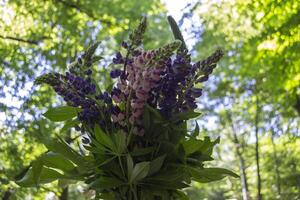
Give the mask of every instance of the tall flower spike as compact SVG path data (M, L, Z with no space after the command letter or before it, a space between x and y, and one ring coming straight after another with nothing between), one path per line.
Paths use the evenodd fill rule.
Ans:
M86 65L88 63L86 62L92 61L92 57L94 54L100 43L100 41L98 41L89 46L87 50L85 52L83 57L85 62Z
M62 76L61 74L53 73L47 73L49 74L45 74L36 78L36 80L34 82L36 85L47 84L51 86L55 86L59 84L60 84L60 76Z
M181 45L181 41L179 40L175 40L175 41L164 46L155 50L154 53L154 59L156 62L163 61L167 60L169 57L173 55L174 51L178 49Z
M216 50L212 55L205 59L194 64L199 71L199 75L205 75L207 76L212 73L213 69L216 67L216 63L222 58L224 54L222 50ZM199 82L201 82L200 80Z
M131 45L135 46L139 46L142 42L142 38L146 30L147 24L147 18L145 17L143 17L138 27L130 34L129 38L131 41Z
M180 40L182 42L180 48L178 48L177 53L177 55L179 55L183 57L187 62L190 62L191 60L189 53L188 55L188 50L184 41L184 39L178 26L176 22L172 16L168 16L168 21L170 26L173 33L173 35L176 40Z

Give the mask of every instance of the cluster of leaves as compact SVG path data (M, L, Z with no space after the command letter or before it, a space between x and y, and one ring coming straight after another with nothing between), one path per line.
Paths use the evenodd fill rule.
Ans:
M106 133L97 125L92 131L95 137L90 144L84 144L84 148L88 154L82 155L69 146L63 139L52 139L45 136L43 142L49 151L32 162L31 167L23 178L17 181L20 186L27 187L35 186L42 183L48 183L58 179L63 180L74 180L83 181L88 184L90 189L96 190L100 194L99 198L110 199L115 199L117 194L117 199L154 199L154 197L160 197L163 199L187 199L187 196L182 192L178 190L189 186L192 180L203 183L219 180L228 175L235 177L238 176L228 170L220 168L204 168L204 162L213 160L212 155L212 151L214 146L219 143L219 139L212 141L207 136L203 140L195 138L199 133L197 126L191 135L187 135L187 131L186 122L177 123L182 120L186 120L199 115L196 113L191 113L181 114L169 120L164 119L157 111L148 107L145 113L146 129L147 135L142 139L150 145L142 148L136 147L129 151L128 148L131 138L125 135L122 131L118 131L111 133ZM64 106L56 108L45 113L45 116L56 121L64 121L74 119L76 111L73 107Z
M97 198L108 199L182 199L188 198L180 189L189 187L192 180L204 183L222 179L226 176L239 177L228 169L218 168L208 168L204 166L204 162L213 160L212 155L213 148L220 140L211 141L208 136L201 140L196 137L200 134L198 125L190 135L187 129L187 120L197 117L199 113L194 112L193 109L173 114L167 118L161 114L159 110L146 104L143 111L142 121L144 132L143 136L136 135L136 130L128 124L129 129L125 130L121 126L109 124L110 128L103 126L101 122L88 123L80 118L81 108L70 106L56 107L48 111L43 115L54 122L65 121L64 129L75 127L84 134L79 152L74 149L63 139L58 136L54 139L42 134L40 138L49 151L33 161L25 176L16 181L20 186L28 187L59 180L69 180L84 181L90 190L96 190ZM62 76L49 74L36 79L38 83L44 82L56 87ZM144 19L138 28L133 32L131 44L137 45L141 43L141 35L144 31ZM97 45L92 45L83 55L83 61L76 61L80 63L92 60ZM209 68L215 57L209 57L208 61L199 62L199 66L206 66L211 74L213 68ZM181 49L179 52L188 56L186 51ZM157 52L165 52L164 48L160 48ZM170 26L176 26L172 22Z

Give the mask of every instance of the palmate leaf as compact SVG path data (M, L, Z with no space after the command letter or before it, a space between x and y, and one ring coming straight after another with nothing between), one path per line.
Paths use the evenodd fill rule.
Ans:
M114 136L112 137L114 144L115 147L113 149L115 154L120 155L124 153L124 151L125 153L127 149L126 134L126 133L122 131L119 131L111 136Z
M72 162L60 154L52 152L48 152L48 153L44 155L39 159L42 161L43 165L49 167L61 170L66 173L69 172L73 172L76 167Z
M187 167L191 176L193 180L197 182L204 183L216 181L220 180L226 177L227 176L231 176L235 178L239 178L239 176L231 171L223 168L203 168Z
M210 137L204 137L203 145L201 146L199 150L204 153L210 156L212 155L213 148L215 145L220 143L220 138L219 136L216 140L212 141L211 142Z
M96 190L100 190L101 191L107 189L115 188L121 186L121 185L125 185L125 183L118 179L114 177L108 177L102 176L98 178L89 185L92 188Z
M83 169L87 167L87 163L83 156L82 156L68 145L64 140L60 139L59 140L50 138L43 138L42 142L47 148L49 150L56 153L60 154L74 163L79 167Z
M80 175L76 169L76 166L69 160L60 154L49 152L41 156L34 161L33 160L31 168L26 172L26 173L24 177L19 180L15 182L21 186L27 187L36 186L40 184L41 183L47 183L60 179L80 180L81 179Z
M176 190L176 191L173 192L173 195L177 198L179 199L177 200L189 200L189 198L184 192Z
M201 116L201 113L195 112L192 110L190 111L189 111L177 114L172 117L171 121L174 122L185 120L187 120L195 118L199 116L200 114Z
M96 124L94 128L94 134L97 141L98 142L104 146L112 150L115 148L113 147L115 147L113 142L110 136L105 133L99 126L99 125Z
M191 137L196 138L199 134L199 126L196 120L196 125L194 130L191 134Z
M150 162L142 162L135 164L130 177L128 177L129 181L129 185L130 184L136 183L141 180L147 176L150 168Z
M166 157L166 154L163 155L158 157L152 161L151 160L149 172L148 174L149 176L153 174L154 174L160 170Z
M67 177L57 171L53 169L42 166L39 169L37 165L37 168L34 168L32 167L30 168L22 179L16 181L17 184L23 187L31 187L36 186L41 183L49 183L62 178L66 179L70 177ZM38 168L39 172L37 172L37 170Z
M163 170L161 170L156 174L152 176L147 177L140 183L143 185L156 189L179 189L184 188L190 186L184 182L188 182L190 181L186 181L188 175L190 174L186 173L186 168L182 165L175 165L175 164L171 166L173 167L169 167Z
M190 140L184 140L182 143L183 146L186 154L187 156L197 151L199 151L199 150L203 144L203 141L201 140L197 140L193 138L188 139Z
M151 117L152 118L158 122L162 122L164 121L162 116L161 115L158 111L159 110L157 110L153 108L147 104L146 103L145 110L149 110L148 111Z
M219 143L220 139L221 138L217 138L215 141L211 141L209 137L205 137L204 140L199 140L194 138L184 139L181 142L184 148L185 152L187 156L196 152L198 152L202 154L207 154L205 155L211 156L212 152L214 146Z
M74 119L72 120L67 120L64 124L64 125L60 131L62 133L67 131L71 128L81 123L80 122L78 119Z
M61 106L59 107L51 108L43 114L45 117L54 122L57 122L69 120L77 116L77 111L78 113L79 109L74 107L68 106Z
M102 193L95 198L97 199L100 198L98 199L111 200L115 200L115 197L113 193L104 192Z
M146 155L155 151L155 147L147 147L143 148L134 148L133 151L130 152L130 155L133 156L141 156Z
M127 156L127 175L129 180L129 177L132 177L132 174L134 165L132 157L131 157L129 153Z

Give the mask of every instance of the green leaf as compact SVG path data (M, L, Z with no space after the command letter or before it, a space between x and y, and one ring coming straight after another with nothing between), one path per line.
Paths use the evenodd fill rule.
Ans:
M130 184L135 183L141 180L146 177L149 171L150 167L150 162L140 162L135 165L133 169L132 174L129 178L129 182Z
M238 178L239 176L231 171L226 169L220 168L205 168L199 169L201 168L188 167L188 169L191 175L192 179L198 182L205 183L220 180L226 177L227 176L231 176L235 178Z
M98 164L99 167L111 162L112 161L116 158L116 156L112 156L107 159Z
M176 197L180 200L190 200L188 196L182 191L176 190L174 193L175 197Z
M150 113L148 108L147 107L144 109L143 118L143 124L146 130L148 130L150 127Z
M132 150L134 151L130 152L131 156L139 156L146 155L154 151L156 149L153 147L148 147L144 148L136 148Z
M212 152L214 146L220 142L220 137L218 137L215 141L211 141L210 138L211 137L206 136L203 141L203 143L199 149L199 151L208 155L211 156Z
M201 113L195 112L192 110L191 111L187 111L187 112L180 113L176 115L172 118L172 121L177 121L186 120L198 117L200 114L201 116Z
M58 181L58 185L57 186L61 188L64 188L71 184L77 183L75 182L77 181L66 179L59 179Z
M172 181L159 179L153 178L151 178L151 179L143 181L142 183L145 187L153 189L157 189L162 190L162 189L167 190L181 189L184 188L189 187L189 185L185 183L181 180L182 181Z
M101 56L93 56L92 59L93 64L94 63L99 61L103 59L103 57Z
M190 135L194 138L196 138L199 134L199 126L196 120L196 126L192 134Z
M84 56L85 54L84 59L85 61L89 61L91 59L99 45L100 45L101 42L99 41L97 41L93 43L87 48L87 51L86 49Z
M84 145L84 149L86 149L88 151L92 152L96 154L104 154L102 155L107 154L112 154L109 152L107 152L105 147L104 147L100 144L98 142L96 143L93 142L93 144L97 145L95 146Z
M55 170L49 168L43 167L41 167L41 171L38 178L39 179L39 183L49 183L61 178L67 178L62 174ZM31 187L36 186L36 180L37 178L33 168L31 167L22 179L16 181L17 184L23 187Z
M100 191L105 189L109 189L118 187L124 184L122 181L116 178L112 177L107 177L101 176L98 178L90 184L90 187L96 190L100 190Z
M75 169L75 165L69 160L65 157L60 154L52 152L48 152L48 153L42 156L42 160L44 165L48 167L59 169L65 172L70 172Z
M163 120L162 116L160 116L162 115L158 112L159 111L153 108L147 104L145 105L145 109L147 109L148 110L150 114L152 114L154 119L158 122L162 122Z
M115 147L116 148L114 148L116 152L115 153L119 155L123 154L126 150L127 148L126 137L126 133L122 131L118 131L117 133L113 135L114 137L113 136Z
M43 115L50 120L56 122L65 121L73 118L77 116L77 112L78 108L73 107L69 106L61 106L59 107L51 108L46 112Z
M150 184L152 188L153 187L159 189L173 189L171 190L178 189L188 187L188 184L184 183L187 178L185 177L189 176L184 165L180 165L176 164L177 165L169 165L166 169L162 170L161 170L156 174L152 176L146 177L142 182L142 184Z
M33 162L32 165L33 182L34 181L37 187L38 183L39 185L40 179L40 178L43 166L42 160L43 159L39 158Z
M67 144L66 142L61 139L60 140L48 138L44 138L43 141L43 143L48 149L49 150L53 152L58 153L70 160L81 168L85 168L86 166L86 162L84 158Z
M68 131L68 130L76 125L80 124L80 121L77 119L73 119L75 120L70 120L66 121L64 125L61 130L62 133Z
M182 144L184 148L186 155L189 155L199 150L200 150L201 147L203 143L203 141L194 139L195 138L189 138L191 139L182 141Z
M151 160L149 172L148 174L150 175L154 174L160 170L166 157L166 153L165 155L163 155L157 158L152 161Z
M127 156L127 171L128 177L132 177L133 168L134 164L131 156L130 155L129 153Z
M146 188L142 188L141 193L141 199L146 200L153 200L154 198L153 190Z
M94 132L96 139L99 143L112 150L114 149L114 145L110 137L106 134L104 132L99 126L99 125L96 124L94 130Z
M109 200L115 200L115 197L113 193L103 192L98 196L97 200L99 197L100 199Z
M185 50L187 49L183 37L179 28L176 22L172 16L168 16L168 21L172 31L175 39L180 40L182 42L181 45L180 49Z

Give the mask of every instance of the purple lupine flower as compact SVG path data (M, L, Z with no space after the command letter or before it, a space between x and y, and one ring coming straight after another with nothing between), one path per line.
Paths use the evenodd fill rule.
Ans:
M192 88L191 90L190 88L191 96L194 96L192 97L197 98L201 96L202 94L202 89L198 88Z
M117 56L113 58L113 63L116 64L121 64L125 61L124 60L120 52L119 52L115 55Z
M123 48L127 49L128 47L128 43L124 41L123 41L121 45Z
M111 96L112 100L116 103L121 103L122 99L122 94L121 90L115 87L112 89Z
M92 74L92 70L90 69L89 69L85 71L85 74L89 76L90 75Z
M115 69L110 72L110 76L111 78L115 78L119 77L122 73L123 72L119 69Z

